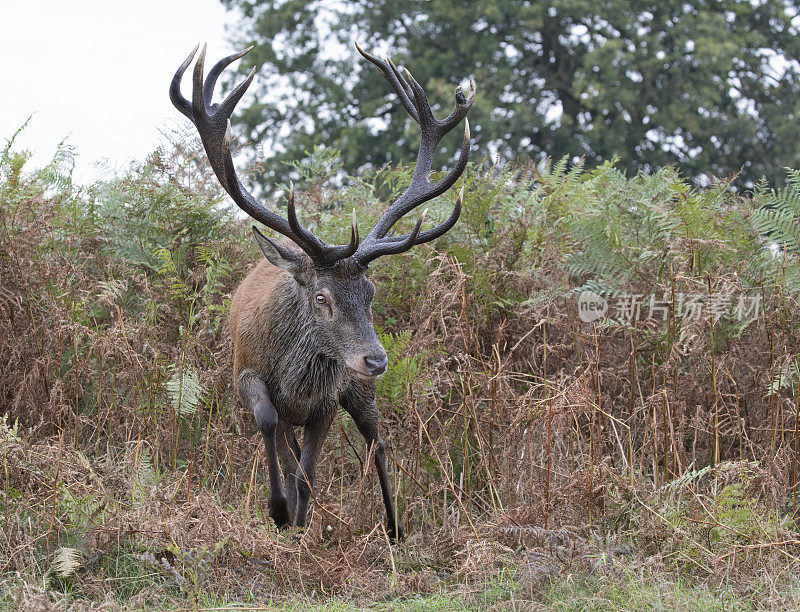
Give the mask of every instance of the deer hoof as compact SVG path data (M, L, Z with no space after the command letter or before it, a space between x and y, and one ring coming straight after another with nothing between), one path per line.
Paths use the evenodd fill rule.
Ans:
M390 542L395 543L404 540L406 535L402 525L396 524L392 521L390 521L387 527L387 532Z
M270 514L278 528L281 528L288 525L291 525L291 520L288 509L288 506L285 498L283 499L270 501Z

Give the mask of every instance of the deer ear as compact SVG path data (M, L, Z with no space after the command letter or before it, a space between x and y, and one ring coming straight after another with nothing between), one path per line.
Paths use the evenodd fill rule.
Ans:
M253 225L253 230L254 236L259 247L265 257L271 264L284 270L295 277L302 271L303 267L302 255L290 249L285 248L273 240L265 236Z

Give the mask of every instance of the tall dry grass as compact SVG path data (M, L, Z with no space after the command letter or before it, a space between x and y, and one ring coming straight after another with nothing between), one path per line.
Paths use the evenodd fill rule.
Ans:
M464 218L444 240L375 265L376 321L393 362L379 389L398 503L410 537L393 547L381 525L382 509L368 451L348 419L338 419L325 446L309 530L277 532L268 518L262 449L251 416L233 402L225 313L228 297L257 256L244 223L233 214L191 145L180 143L107 182L78 190L69 182L70 150L64 147L50 166L32 172L10 143L0 160L2 240L0 251L0 383L2 454L0 568L7 606L79 602L129 606L178 605L197 608L235 601L339 598L359 603L440 592L480 608L510 598L539 601L566 575L601 575L612 581L665 573L714 593L733 592L739 603L796 603L798 438L798 253L765 234L765 212L791 202L792 191L739 196L723 182L701 190L691 188L672 170L627 179L609 164L596 169L519 165L503 170L475 165L468 173ZM355 206L365 226L409 177L409 168L383 170L336 191L321 184L331 173L331 152L318 151L305 171L304 217L330 233L347 226L342 211ZM575 298L587 289L614 301L626 295L655 296L662 307L655 315L582 322ZM708 311L723 296L733 296L718 317L684 315L686 295ZM738 296L758 296L760 312L740 321L733 312Z

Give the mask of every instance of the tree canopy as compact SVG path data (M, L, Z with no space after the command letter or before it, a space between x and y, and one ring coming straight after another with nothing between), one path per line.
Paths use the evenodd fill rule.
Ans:
M378 72L357 54L353 41L372 52L386 54L407 67L427 91L441 116L450 111L455 86L473 76L479 89L470 117L475 142L473 158L487 155L504 160L526 155L532 158L584 157L590 165L618 156L620 167L631 173L677 163L685 175L699 182L709 175L725 176L741 171L740 185L751 186L764 176L775 182L785 176L783 166L800 166L800 4L786 0L720 1L563 0L549 4L526 0L349 1L315 0L222 0L227 7L241 13L240 23L232 36L239 45L255 44L240 70L261 67L254 88L257 99L239 114L249 136L269 151L264 176L269 182L288 173L282 161L299 159L319 143L341 149L345 169L352 172L363 166L414 160L419 132ZM456 153L458 134L444 142L442 164Z

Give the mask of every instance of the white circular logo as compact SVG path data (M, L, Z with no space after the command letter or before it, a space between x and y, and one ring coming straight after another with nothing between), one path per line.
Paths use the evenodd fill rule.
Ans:
M596 321L604 317L608 311L608 304L605 298L591 291L586 290L581 293L577 301L579 317L583 321L588 323Z

